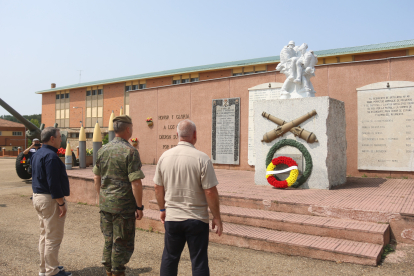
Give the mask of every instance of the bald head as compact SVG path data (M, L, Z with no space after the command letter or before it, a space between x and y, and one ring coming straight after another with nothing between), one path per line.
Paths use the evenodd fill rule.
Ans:
M189 142L193 144L195 144L196 140L196 128L195 124L191 120L187 119L182 121L177 125L177 133L180 141L184 141Z

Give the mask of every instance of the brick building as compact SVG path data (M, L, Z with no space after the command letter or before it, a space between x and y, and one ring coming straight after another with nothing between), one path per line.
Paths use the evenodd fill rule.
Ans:
M17 156L19 146L22 150L26 149L27 139L26 141L25 134L26 129L23 124L14 122L8 120L0 119L0 154L2 155L4 149L6 155Z
M247 163L248 141L249 88L265 83L274 82L284 83L286 77L275 70L279 60L279 56L268 57L164 71L70 85L36 92L42 95L42 119L46 126L51 126L57 122L60 127L68 130L72 146L76 147L78 130L81 120L86 128L88 143L90 149L94 123L98 121L104 134L107 130L110 114L113 110L117 116L122 108L134 120L134 135L139 141L139 150L143 163L155 163L163 152L170 146L177 143L173 140L158 139L165 134L175 135L174 126L183 118L187 116L196 123L198 134L197 148L211 156L211 127L212 123L211 110L212 99L223 98L240 97L241 104L240 139L240 165L216 165L214 167L241 170L255 170ZM345 102L346 109L348 174L355 176L365 174L369 175L388 176L408 175L414 178L414 173L380 171L374 172L368 171L364 172L357 169L357 88L373 83L384 81L414 81L414 40L402 41L355 47L316 51L319 60L312 83L318 96L327 96ZM155 124L149 128L145 121L146 117L152 117Z

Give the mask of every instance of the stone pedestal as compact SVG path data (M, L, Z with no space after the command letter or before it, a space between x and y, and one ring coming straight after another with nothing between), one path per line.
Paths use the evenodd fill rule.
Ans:
M254 116L255 132L254 140L256 153L255 172L255 183L258 185L269 185L266 179L266 157L270 149L274 144L282 139L292 139L304 145L312 157L313 167L311 175L305 183L299 188L329 189L346 182L346 168L347 164L346 153L347 144L346 139L346 130L345 107L343 102L327 97L310 97L294 99L260 101L254 103ZM262 112L266 112L287 122L289 122L315 109L318 114L299 125L300 127L316 135L318 142L310 144L289 132L269 143L261 142L265 133L273 129L277 128L278 125L261 116ZM300 151L293 147L284 147L277 151L274 155L287 155L301 154ZM305 166L305 159L302 164Z

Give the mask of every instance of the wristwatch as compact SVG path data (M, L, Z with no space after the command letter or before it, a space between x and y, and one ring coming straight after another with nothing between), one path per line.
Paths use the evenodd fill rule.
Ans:
M143 211L144 209L144 205L143 205L140 207L136 206L136 209L139 210Z

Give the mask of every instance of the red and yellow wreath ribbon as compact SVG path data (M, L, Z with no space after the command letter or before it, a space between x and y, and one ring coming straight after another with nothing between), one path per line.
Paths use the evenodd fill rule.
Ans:
M268 166L267 168L267 172L266 176L268 183L277 188L286 188L292 186L296 181L298 177L299 173L297 166L297 163L291 158L283 156L277 158L274 158L272 161ZM278 181L275 177L274 174L269 174L270 171L270 173L274 173L274 171L275 167L280 164L284 164L290 167L286 171L290 170L290 174L288 178L282 181Z

